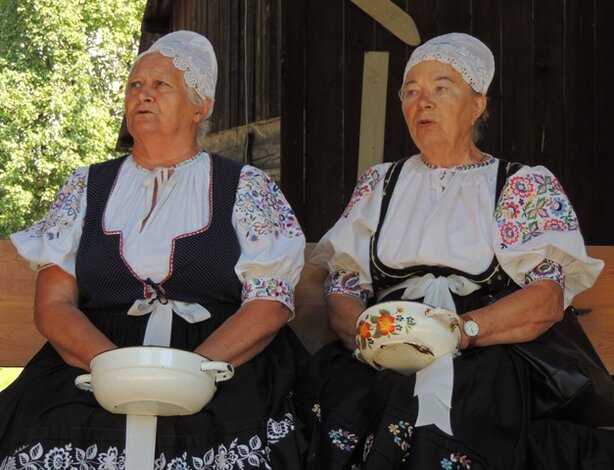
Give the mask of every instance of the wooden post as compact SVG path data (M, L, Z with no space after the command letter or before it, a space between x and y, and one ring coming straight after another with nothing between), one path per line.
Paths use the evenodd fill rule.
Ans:
M386 105L389 53L385 52L366 52L364 57L362 91L361 115L360 130L358 164L358 177L370 166L383 162L385 130Z

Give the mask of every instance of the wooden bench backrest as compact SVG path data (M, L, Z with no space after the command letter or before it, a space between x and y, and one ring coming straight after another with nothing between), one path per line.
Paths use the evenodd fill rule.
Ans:
M19 257L9 240L0 240L0 367L19 367L24 365L43 344L44 340L33 325L33 299L35 284L35 274L24 260ZM614 302L610 293L614 288L614 247L588 247L589 254L606 262L606 268L593 288L579 295L574 301L574 305L581 308L591 308L591 313L580 317L581 323L610 372L614 374ZM290 324L308 350L313 353L322 345L334 339L334 334L329 330L322 292L322 286L326 272L306 262L296 293L297 316ZM305 250L308 257L314 245L310 243Z

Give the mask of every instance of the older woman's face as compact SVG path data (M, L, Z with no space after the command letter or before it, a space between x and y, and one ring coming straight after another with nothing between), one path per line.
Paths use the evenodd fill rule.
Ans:
M144 138L153 133L157 136L184 137L189 140L194 138L197 124L204 118L202 106L197 106L189 99L182 72L175 67L171 59L158 53L151 53L142 57L134 66L128 80L125 96L125 108L128 130L134 138Z
M424 61L417 64L408 71L403 84L402 93L402 108L406 123L414 143L423 152L433 151L439 148L450 149L459 149L472 142L472 128L475 121L484 110L487 101L484 96L474 94L469 85L457 71L449 65L438 61Z

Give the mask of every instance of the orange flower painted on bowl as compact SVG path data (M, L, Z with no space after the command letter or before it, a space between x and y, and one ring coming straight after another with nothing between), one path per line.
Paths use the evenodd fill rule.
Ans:
M370 324L367 322L362 321L359 325L358 332L359 336L363 339L369 339L371 336L371 331Z
M385 336L394 332L395 330L395 320L393 316L386 310L380 310L380 316L376 324L377 329L381 334Z

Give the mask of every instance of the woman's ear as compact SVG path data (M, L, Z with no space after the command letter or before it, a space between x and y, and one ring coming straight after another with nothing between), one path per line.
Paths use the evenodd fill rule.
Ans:
M476 95L478 96L474 96L474 105L473 120L473 124L480 117L486 108L488 98L484 95Z
M194 115L194 122L199 123L205 119L208 118L211 113L213 105L213 100L207 96L198 107Z

